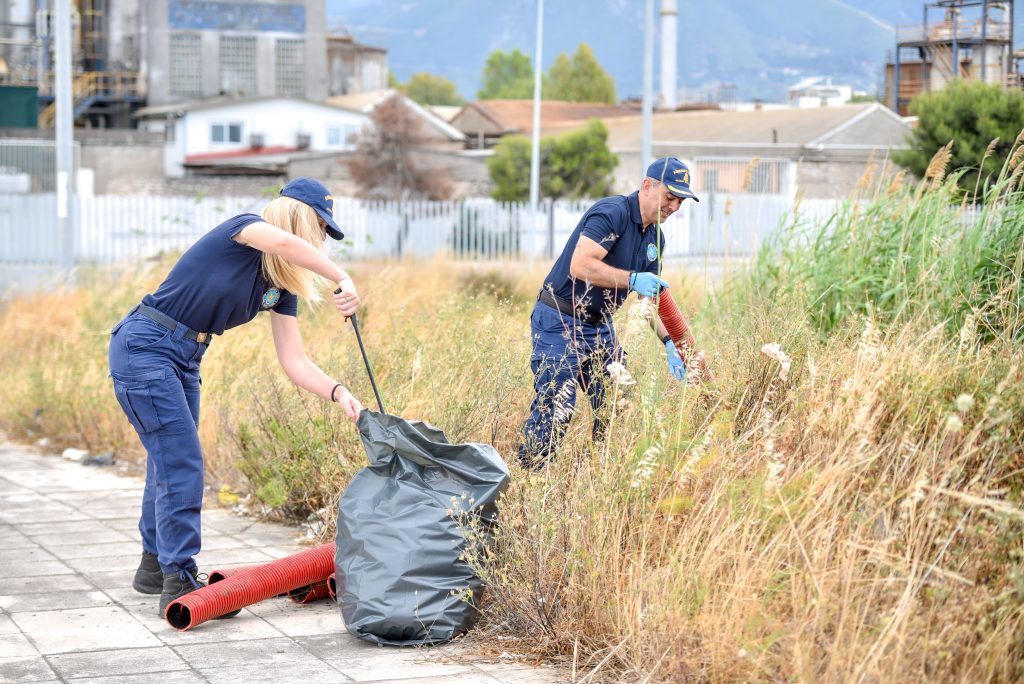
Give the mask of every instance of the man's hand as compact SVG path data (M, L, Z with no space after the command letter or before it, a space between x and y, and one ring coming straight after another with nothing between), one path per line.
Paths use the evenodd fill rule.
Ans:
M341 315L346 319L356 313L360 305L360 299L353 282L350 277L346 277L339 282L338 287L334 292L333 298L335 306Z
M668 367L671 374L679 381L685 380L687 369L683 361L673 340L669 339L665 343L667 354Z
M641 296L646 297L653 297L657 295L662 288L668 289L669 285L667 282L661 279L655 274L647 272L634 272L630 274L629 283L629 289L636 292Z

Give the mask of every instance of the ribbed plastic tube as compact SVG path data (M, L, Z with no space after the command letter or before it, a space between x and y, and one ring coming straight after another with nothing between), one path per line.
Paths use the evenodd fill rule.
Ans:
M715 377L710 369L702 352L697 351L695 339L685 318L669 292L663 289L659 296L658 309L660 317L669 335L689 368L695 363L698 370L700 380L715 383Z
M328 585L329 595L332 600L337 601L337 592L336 577L333 572L328 579Z
M334 572L335 543L331 543L314 549L310 549L291 556L229 574L207 586L185 595L169 604L165 612L165 617L169 624L179 631L185 631L211 619L301 587L323 582Z

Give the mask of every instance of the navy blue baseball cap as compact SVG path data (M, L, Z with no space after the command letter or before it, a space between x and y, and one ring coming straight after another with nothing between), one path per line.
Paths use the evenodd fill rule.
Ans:
M337 240L342 240L345 236L333 219L334 199L329 190L320 182L312 178L300 177L290 181L280 190L280 195L293 198L312 207L321 218L326 222L328 235Z
M666 157L654 161L647 169L647 176L664 184L672 194L683 199L692 199L698 203L699 200L690 188L690 172L687 166L675 157Z

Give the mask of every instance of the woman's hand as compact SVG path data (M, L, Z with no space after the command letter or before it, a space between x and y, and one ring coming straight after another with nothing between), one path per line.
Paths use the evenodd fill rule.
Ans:
M350 393L348 389L342 386L336 391L336 402L342 407L346 414L353 422L357 421L360 413L363 409L362 404Z
M353 281L350 277L346 276L339 283L339 287L335 290L333 298L335 306L341 315L346 319L356 313L359 307L361 302Z

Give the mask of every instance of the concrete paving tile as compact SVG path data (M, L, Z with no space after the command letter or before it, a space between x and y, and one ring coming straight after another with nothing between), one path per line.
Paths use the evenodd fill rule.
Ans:
M130 534L138 534L139 516L137 515L104 519L101 524L108 528L123 532Z
M232 535L214 532L204 527L202 534L202 550L207 551L242 548L249 547L246 543Z
M238 616L222 620L212 620L187 631L180 632L171 627L158 613L158 596L153 596L150 603L145 605L125 606L135 619L157 636L162 642L172 646L218 642L241 641L282 637L282 632L244 608Z
M12 618L23 632L30 635L43 655L79 651L119 648L137 648L161 645L159 640L122 607L79 608L64 610L13 614Z
M4 579L1 586L5 595L50 592L54 591L54 586L59 586L62 591L88 591L93 590L97 587L80 576L72 574L58 574L55 575L8 578ZM66 568L67 573L73 572L70 568Z
M305 684L339 684L352 682L352 680L323 662L314 659L307 654L308 661L281 663L245 665L241 667L203 668L198 671L213 684L236 684L240 681L250 684L276 684L280 682L301 682Z
M68 574L75 571L63 562L55 561L43 561L35 563L11 562L0 563L0 579L4 579L3 585L7 585L6 578L35 577L50 575Z
M156 606L155 599L159 596L139 593L129 586L114 588L107 588L103 592L113 600L116 604L124 606L153 605Z
M203 526L222 533L236 535L252 526L253 521L239 517L231 516L218 512L206 513L203 518Z
M137 552L130 555L117 555L109 557L77 558L67 558L63 561L73 569L88 576L95 572L106 572L131 571L132 577L139 564L141 548L135 547Z
M35 509L28 511L13 509L0 509L0 519L14 523L24 520L30 520L35 523L82 521L88 519L87 515L69 507L63 507L58 504L51 507Z
M282 637L276 638L230 642L210 643L176 646L175 650L184 660L197 669L227 667L243 667L255 664L266 667L276 664L310 661L311 657L307 651L290 639Z
M258 564L270 562L272 558L258 549L241 547L234 549L209 550L203 549L197 557L196 561L202 571L206 572L210 569L223 567L229 564L239 565Z
M571 680L571 673L561 671L556 668L546 667L534 667L521 664L500 664L474 663L475 667L493 677L503 684L559 684Z
M92 583L97 588L103 590L131 587L139 559L137 557L131 564L131 568L111 571L100 563L92 563L92 570L82 571L81 576Z
M295 642L317 657L329 664L357 682L392 681L414 678L449 677L478 673L471 665L458 662L441 649L384 647L360 640L344 632L337 636L295 637Z
M258 549L268 556L276 560L295 554L310 547L291 546L289 547L271 546L262 546Z
M24 634L20 633L11 633L0 635L0 658L25 657L39 657L40 653Z
M61 676L67 678L91 677L153 673L188 670L189 666L171 649L165 645L153 648L143 648L108 650L66 654L49 656L48 660L53 669Z
M62 560L103 558L110 559L115 557L128 559L137 567L142 551L141 547L134 542L128 540L96 543L69 544L61 546L57 552Z
M20 492L14 493L6 493L0 497L0 501L8 502L10 508L17 507L25 504L38 503L49 503L50 499L41 493L29 490L21 490Z
M481 672L469 672L459 675L442 675L434 677L420 677L414 675L410 678L372 680L364 684L386 684L394 682L401 682L401 684L502 684L501 681Z
M296 604L285 598L275 598L250 607L251 610L286 635L292 637L322 635L334 633L342 634L345 630L337 604L327 599L303 605Z
M0 635L10 634L19 632L19 628L14 624L9 615L0 612Z
M48 561L56 561L60 559L50 552L37 544L31 547L20 549L13 553L5 553L5 563L16 563L33 564Z
M60 556L63 549L70 545L96 544L114 542L124 542L131 541L130 537L123 532L117 531L102 525L96 524L93 529L86 529L73 532L48 533L32 535L31 539Z
M52 522L26 522L17 526L20 531L29 536L34 538L39 535L62 534L67 533L71 534L83 532L89 532L109 527L109 524L100 524L90 519L81 519L72 521Z
M40 593L5 595L0 595L0 607L12 614L23 612L35 612L51 610L59 610L75 608L112 606L114 602L109 596L99 590L87 591L64 591L59 587L59 583L53 583L53 590L45 593Z
M175 671L164 673L153 673L117 676L106 676L91 678L77 678L68 681L78 684L152 684L157 681L161 684L204 684L207 680L201 676L191 671Z
M41 655L36 655L29 657L0 658L0 681L13 683L58 681L55 674Z
M39 544L29 537L16 530L9 530L4 532L0 533L0 549L4 549L5 555L13 551L30 548L38 548Z

